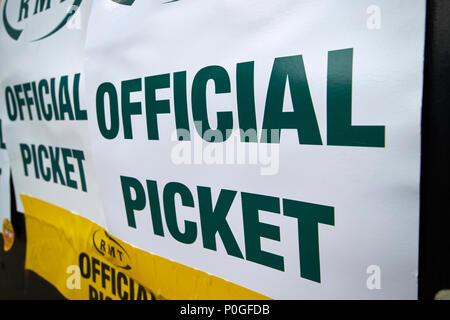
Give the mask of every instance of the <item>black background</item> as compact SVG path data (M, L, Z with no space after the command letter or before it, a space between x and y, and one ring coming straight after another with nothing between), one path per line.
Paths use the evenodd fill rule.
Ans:
M419 262L419 299L432 299L437 291L445 288L450 289L450 210L448 200L450 200L450 63L450 0L429 0L427 6L427 19L425 65L423 106L422 113L422 146L420 227Z

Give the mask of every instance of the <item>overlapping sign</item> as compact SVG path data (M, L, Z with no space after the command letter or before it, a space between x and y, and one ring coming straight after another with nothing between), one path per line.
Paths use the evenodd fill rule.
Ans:
M91 102L89 109L90 125L96 168L110 232L121 239L153 253L215 275L274 298L415 298L418 243L420 124L425 6L425 1L381 1L376 7L369 1L200 1L136 2L130 6L116 5L109 1L98 1L93 5L86 45L87 100ZM381 287L376 279L382 273Z
M7 143L17 197L18 210L23 211L20 194L31 195L61 206L102 224L104 221L93 171L87 122L87 104L83 97L84 43L90 10L90 1L15 1L5 0L1 6L3 26L0 31L2 58L0 62L2 72L0 87L0 95L2 99L2 115L5 139Z

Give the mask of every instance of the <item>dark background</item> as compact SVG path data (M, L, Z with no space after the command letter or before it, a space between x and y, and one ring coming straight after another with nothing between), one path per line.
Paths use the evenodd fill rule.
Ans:
M26 238L24 215L16 211L16 206L13 186L11 178L11 221L13 225L15 236L14 242L12 248L7 252L4 251L3 244L3 236L0 237L0 299L65 299L55 287L32 271L24 269L25 262Z
M419 282L418 296L420 300L431 300L440 289L450 289L450 210L447 206L450 195L450 43L450 0L428 0L427 9L424 84L424 90L422 116L422 150L420 202ZM26 245L26 236L24 216L16 211L13 185L11 184L12 194L11 199L12 207L11 218L16 237L12 249L6 253L3 249L3 240L0 236L0 299L65 299L62 295L49 283L31 271L24 270L24 265Z
M427 6L427 19L425 65L423 106L422 113L422 146L420 227L419 262L419 299L432 299L437 291L441 289L450 289L450 209L447 205L450 198L450 82L450 0L429 0Z

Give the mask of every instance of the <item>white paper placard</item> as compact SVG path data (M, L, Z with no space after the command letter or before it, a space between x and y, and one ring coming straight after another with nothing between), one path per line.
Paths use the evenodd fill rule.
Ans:
M87 1L10 1L3 1L1 6L2 18L0 49L2 51L0 83L1 110L5 129L5 137L8 147L19 211L23 212L19 194L27 194L54 204L86 217L103 225L104 221L92 164L92 157L88 131L87 104L84 98L84 43L91 2Z

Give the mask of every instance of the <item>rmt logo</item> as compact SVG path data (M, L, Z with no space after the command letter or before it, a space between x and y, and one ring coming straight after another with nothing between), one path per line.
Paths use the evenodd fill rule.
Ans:
M39 34L38 36L31 39L32 42L42 40L49 37L62 29L75 14L79 8L83 0L60 0L56 1L46 0L23 0L12 2L5 0L3 7L2 18L3 24L8 35L14 40L18 40L27 27L35 34L35 30L39 30ZM52 25L50 29L44 28L41 32L41 26L38 20L32 18L36 17L45 12L51 12L56 13L55 23Z
M128 254L121 244L104 230L99 229L93 233L93 237L92 238L94 247L98 253L105 257L110 262L116 266L125 270L131 269L131 262L130 258Z

